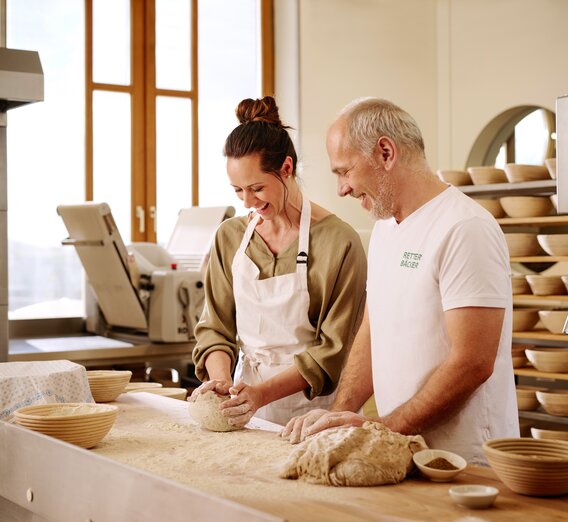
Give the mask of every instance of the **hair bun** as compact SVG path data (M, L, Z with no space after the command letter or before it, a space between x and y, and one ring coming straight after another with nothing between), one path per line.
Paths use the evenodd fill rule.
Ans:
M284 128L281 121L276 103L274 98L270 96L265 96L264 98L254 100L249 98L240 102L236 110L236 114L238 119L241 124L258 121Z

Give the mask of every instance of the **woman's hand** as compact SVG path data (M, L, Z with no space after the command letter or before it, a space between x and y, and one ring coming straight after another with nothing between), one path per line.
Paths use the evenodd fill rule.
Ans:
M257 387L241 382L236 385L229 388L229 392L232 397L228 400L223 402L220 406L223 415L229 417L228 422L232 425L238 427L242 427L246 425L260 407L264 406L263 399L263 395Z
M200 395L208 391L213 391L219 395L229 395L229 389L232 385L232 382L224 379L214 379L205 382L193 391L189 399L188 398L189 402L195 402L196 398Z

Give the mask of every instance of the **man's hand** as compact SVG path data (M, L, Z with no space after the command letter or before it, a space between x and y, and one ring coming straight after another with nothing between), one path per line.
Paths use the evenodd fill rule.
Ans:
M282 432L281 436L289 439L290 443L295 444L304 440L309 436L329 428L344 426L362 426L367 419L359 415L349 411L337 412L331 412L320 409L316 409L304 415L291 419Z

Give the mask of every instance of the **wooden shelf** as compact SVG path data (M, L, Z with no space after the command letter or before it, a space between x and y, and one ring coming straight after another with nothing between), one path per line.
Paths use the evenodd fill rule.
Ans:
M549 423L552 422L560 424L564 424L568 425L568 417L562 416L551 415L540 409L533 411L519 411L518 413L520 418L522 418L541 421Z
M550 180L544 180L515 183L503 183L484 185L470 185L457 187L464 193L473 197L520 195L551 195L556 193L556 180L548 179Z
M533 217L527 218L502 218L496 220L502 226L557 226L568 225L568 215L558 215L554 216Z
M532 367L525 367L523 368L514 368L514 374L518 376L527 377L549 379L568 381L568 373L564 373L542 372Z
M550 295L544 296L529 294L517 294L513 296L513 306L520 306L543 307L562 308L568 308L568 295Z
M547 263L564 262L568 261L568 256L553 256L543 255L541 256L534 256L512 257L510 258L510 262L513 263L517 262L520 263Z
M512 336L514 340L521 339L543 340L550 341L560 341L568 344L568 334L555 334L551 333L547 330L529 330L531 331L517 332L513 332Z

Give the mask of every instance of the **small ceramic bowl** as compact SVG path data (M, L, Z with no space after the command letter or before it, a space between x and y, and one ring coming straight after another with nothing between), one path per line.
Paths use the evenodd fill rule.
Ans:
M446 482L452 480L467 467L467 461L462 457L454 453L445 450L427 449L418 452L413 455L413 461L423 474L431 480L435 482ZM457 469L450 470L438 469L426 465L437 458L445 459Z
M499 493L498 489L493 487L481 485L461 485L452 487L449 490L449 494L451 498L456 504L473 509L483 509L491 507L494 503Z

